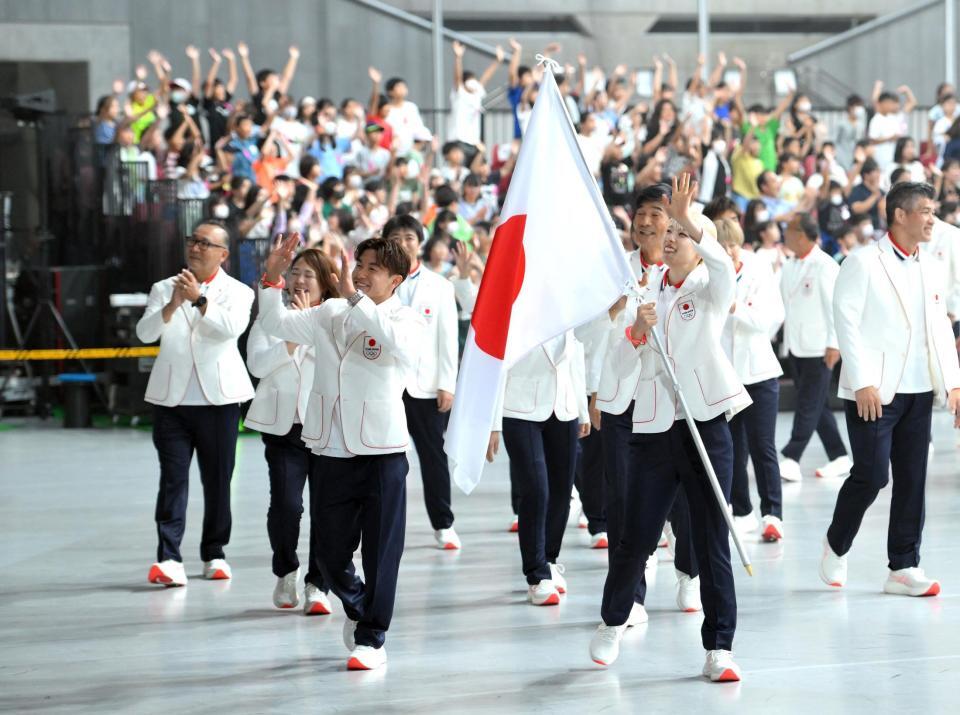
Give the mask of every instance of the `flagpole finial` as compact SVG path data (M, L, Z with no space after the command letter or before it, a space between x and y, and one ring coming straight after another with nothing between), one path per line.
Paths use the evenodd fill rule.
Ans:
M542 65L554 73L561 73L563 70L559 63L548 56L539 53L534 56L538 66Z

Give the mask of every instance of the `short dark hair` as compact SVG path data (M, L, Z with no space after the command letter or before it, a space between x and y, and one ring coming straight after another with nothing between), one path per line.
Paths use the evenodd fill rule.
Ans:
M669 201L672 197L672 187L668 184L662 182L648 186L641 189L636 193L634 203L635 209L639 209L643 205L651 203L662 205L662 198L665 196Z
M405 84L405 82L402 78L396 77L388 79L385 85L385 89L388 94L399 84Z
M757 176L756 183L758 190L762 191L767 178L768 177L775 173L768 170L763 171Z
M900 167L891 172L890 179L891 186L897 184L900 180L905 175L909 176L910 173L908 169Z
M270 75L277 74L275 70L267 68L259 70L256 74L256 80L258 84L263 83Z
M459 198L457 192L448 184L444 184L436 188L434 193L435 201L438 207L446 207L453 203L458 202Z
M200 220L194 224L189 235L193 235L198 229L204 226L212 226L222 232L227 244L223 247L229 250L229 243L230 233L225 223L218 219L210 218L206 218Z
M880 93L877 100L878 102L891 101L895 101L899 103L899 99L897 95L889 91L885 91Z
M464 179L463 183L463 187L472 187L476 188L482 186L482 182L480 179L480 177L475 174L471 173Z
M879 171L879 165L876 160L871 157L867 157L862 164L860 173L862 175L874 172L875 171Z
M864 100L857 94L850 94L846 99L845 105L848 108L855 106L861 106L864 104Z
M376 255L377 262L386 268L390 275L399 275L405 279L410 270L410 260L402 246L399 240L381 236L367 239L359 243L355 250L355 255L358 261L366 251L373 251Z
M741 214L735 202L729 197L725 195L721 195L710 201L703 209L703 215L710 220L715 220L728 211L734 211L738 218L741 219Z
M804 234L807 239L811 241L816 241L820 234L817 222L809 212L799 212L795 214L799 228Z
M413 232L422 243L424 235L422 225L418 219L409 213L402 215L397 215L389 219L384 225L381 232L381 236L389 239L394 232L404 231L408 230Z
M931 185L921 182L903 182L892 187L886 196L886 218L888 226L892 226L894 222L895 212L897 208L907 211L913 208L920 199L926 198L931 200L935 200L935 192Z

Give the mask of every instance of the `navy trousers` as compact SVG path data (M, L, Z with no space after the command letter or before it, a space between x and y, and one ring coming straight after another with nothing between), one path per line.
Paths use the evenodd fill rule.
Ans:
M919 553L925 514L925 485L932 416L933 392L917 394L897 394L889 405L883 406L881 419L869 423L858 416L855 401L846 401L845 414L853 458L851 473L840 489L831 524L827 533L829 544L836 554L843 555L849 552L866 511L889 480L891 470L893 481L887 542L889 569L894 570L918 566L920 559Z
M429 519L434 530L450 528L453 524L454 520L451 504L451 481L446 454L443 449L444 435L450 413L439 413L436 398L414 398L405 392L403 397L409 432L413 439L419 460L424 492L424 500Z
M587 518L589 533L593 535L607 531L606 498L605 494L606 488L601 431L592 429L588 436L578 441L575 477L575 484L579 494L584 514Z
M297 553L301 519L304 510L303 493L305 485L309 482L311 501L317 489L316 475L309 466L315 457L301 440L302 424L295 424L285 436L262 433L270 484L270 502L267 515L267 530L273 554L272 571L278 578L296 570L300 565ZM328 591L321 572L316 543L316 523L311 519L309 546L308 569L305 581L324 591Z
M829 390L832 372L820 357L800 358L790 354L790 361L797 393L797 405L790 440L781 451L784 457L799 461L815 430L818 434L830 461L848 454L840 436L835 418L828 406Z
M204 562L224 557L224 547L229 542L232 524L230 497L230 484L234 468L240 416L239 404L220 406L186 406L170 407L156 406L154 411L153 440L160 461L160 482L155 513L159 543L157 561L169 560L182 561L180 546L184 532L188 499L189 471L194 452L197 456L204 499L204 512L199 555Z
M317 546L324 580L342 602L347 618L359 622L355 631L355 643L381 648L393 615L399 567L404 545L406 509L406 482L408 463L404 452L346 458L316 456L311 466L318 487L311 516L317 525ZM360 547L365 582L357 576L353 562L353 553Z
M518 494L519 542L523 571L529 586L551 578L549 564L557 561L569 512L574 475L578 426L576 420L560 421L552 414L546 421L536 422L504 417L502 433L504 444L512 466Z
M779 379L772 379L745 386L754 403L735 416L729 423L734 449L732 503L734 516L743 516L752 513L747 465L748 458L752 460L760 499L761 514L774 516L782 519L782 484L779 469L775 437L779 400Z
M610 555L609 569L604 588L601 616L607 625L621 625L626 622L633 604L636 590L636 574L641 571L648 556L656 549L662 526L682 485L689 505L692 539L699 567L700 589L704 618L701 633L703 646L706 650L731 649L736 625L737 609L726 522L709 483L686 422L679 419L667 432L652 434L633 434L630 441L630 462L623 491L624 511L632 516L623 520L619 542ZM711 420L697 423L703 441L725 495L729 498L732 479L733 446L724 415Z
M621 415L603 414L601 432L604 464L608 543L608 560L620 540L624 513L624 490L630 466L630 440L632 436L633 402ZM695 578L699 573L690 535L689 509L684 491L680 489L668 516L675 538L675 550L674 565L676 569ZM635 601L641 604L645 603L646 587L644 563L640 567L636 575ZM657 552L655 547L650 556Z

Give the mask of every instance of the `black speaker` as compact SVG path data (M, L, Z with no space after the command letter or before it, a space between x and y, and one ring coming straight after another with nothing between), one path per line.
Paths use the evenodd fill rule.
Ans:
M14 307L21 330L26 331L31 320L35 320L35 325L27 338L25 347L39 349L70 346L56 322L53 313L43 303L49 299L62 317L64 323L78 346L82 348L103 346L104 321L106 316L103 280L104 268L97 266L63 266L44 269L27 269L22 271L14 287Z

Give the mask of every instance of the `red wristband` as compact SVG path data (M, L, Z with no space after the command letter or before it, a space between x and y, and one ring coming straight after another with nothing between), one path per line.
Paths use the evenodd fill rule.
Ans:
M636 339L632 336L632 326L628 326L625 331L625 335L628 341L635 347L646 344L647 338L645 334L640 337L642 338Z
M285 288L285 280L282 275L278 283L272 283L266 280L266 273L264 273L261 279L261 286L266 287L281 289Z

